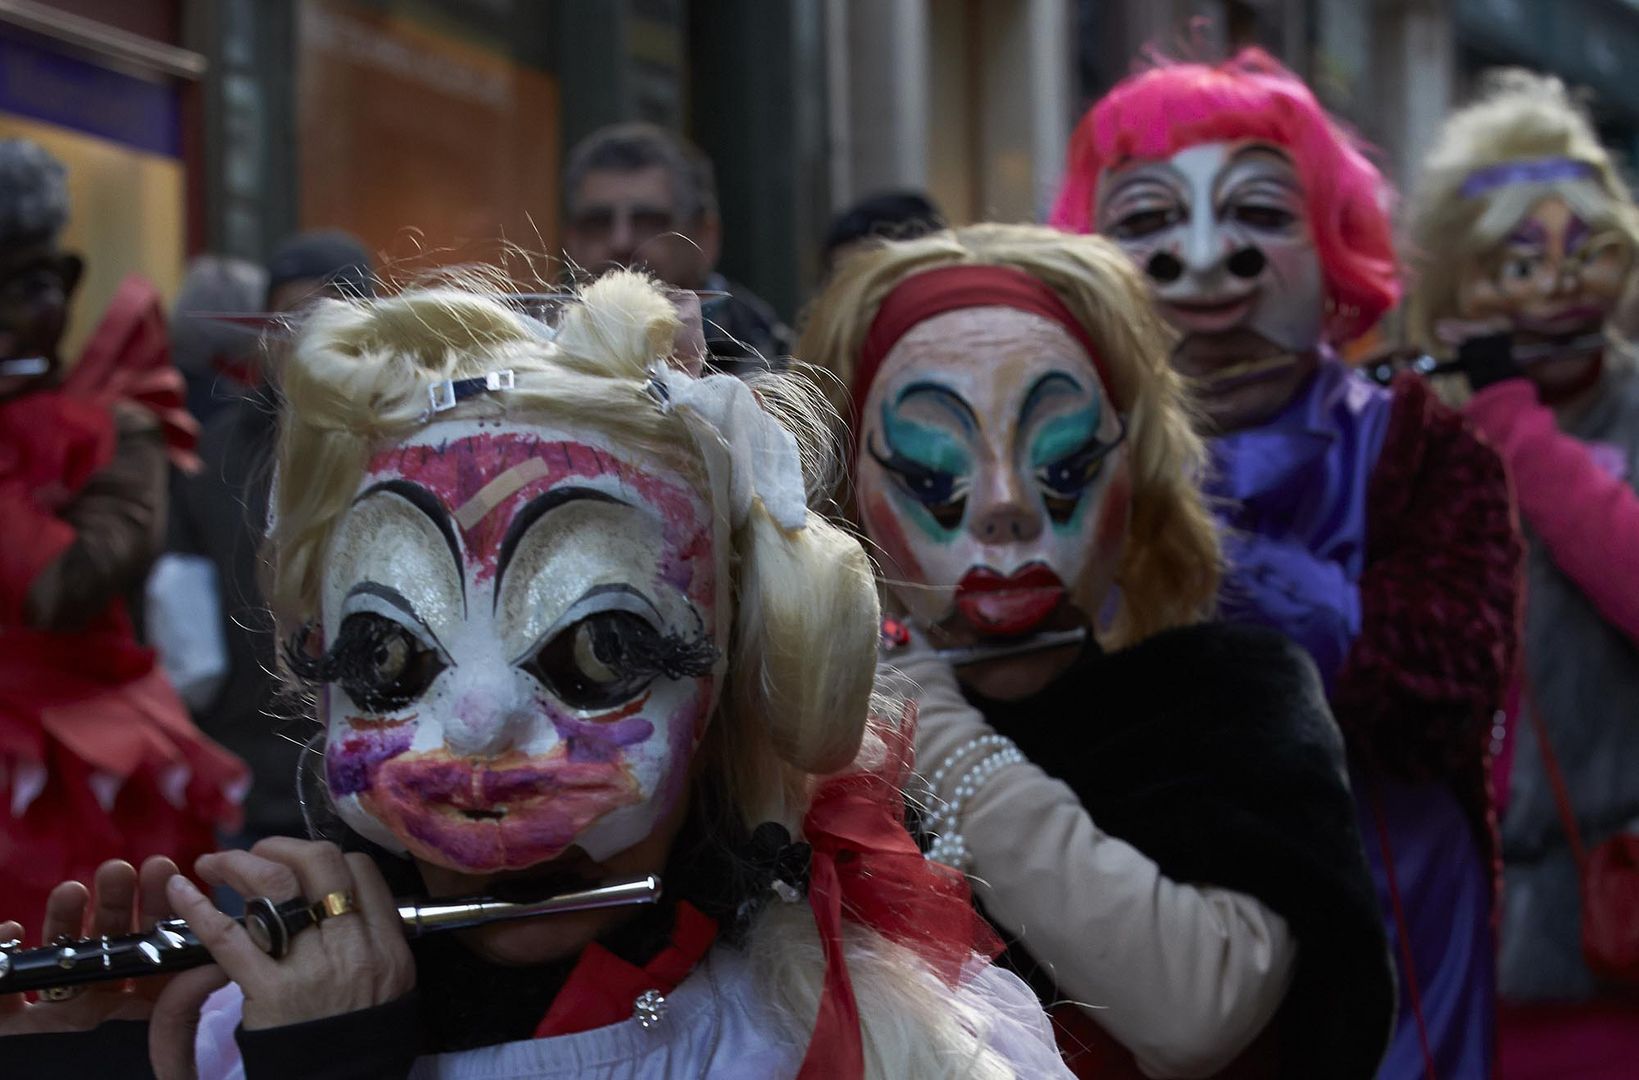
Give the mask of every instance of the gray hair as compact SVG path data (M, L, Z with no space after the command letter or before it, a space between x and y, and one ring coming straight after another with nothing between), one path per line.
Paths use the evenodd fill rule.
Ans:
M713 165L701 150L685 139L654 124L643 122L627 122L601 128L579 142L569 154L563 178L564 199L572 214L576 196L586 175L594 171L632 172L659 166L667 171L678 216L688 221L718 214L718 201Z
M29 139L0 139L0 244L6 245L54 241L68 219L68 198L65 169L61 163L41 146Z
M201 255L191 261L179 291L170 318L173 360L183 371L208 372L215 356L251 353L257 348L257 336L238 325L203 317L199 313L253 312L263 304L266 291L266 271L248 261L217 255Z

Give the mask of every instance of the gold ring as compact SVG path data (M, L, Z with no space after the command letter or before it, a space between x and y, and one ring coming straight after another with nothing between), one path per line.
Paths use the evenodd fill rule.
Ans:
M331 917L358 912L355 899L351 891L347 890L332 891L312 904L308 910L315 924L321 923Z

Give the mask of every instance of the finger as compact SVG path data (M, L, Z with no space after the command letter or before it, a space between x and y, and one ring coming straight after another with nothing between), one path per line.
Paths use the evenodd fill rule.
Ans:
M274 962L258 949L240 925L221 911L184 875L176 874L167 884L167 897L174 911L183 918L228 977L241 984L249 995L275 973Z
M93 892L94 902L90 927L91 936L114 936L131 933L137 886L137 874L135 868L123 860L109 860L100 865L95 873Z
M77 881L66 881L54 887L48 897L41 929L41 944L48 944L60 936L77 937L81 936L86 906L89 900L89 893L85 886Z
M291 947L295 956L311 955L314 949L322 946L325 960L341 971L363 974L373 971L378 955L370 930L357 910L359 900L352 872L338 847L330 842L301 841L290 838L271 838L256 845L252 852L284 862L294 870L301 883L302 895L319 904L331 895L339 893L352 898L354 911L321 919L316 930L298 934Z
M302 886L294 870L282 862L242 850L233 850L199 857L195 864L197 872L207 882L215 886L228 886L246 898L265 897L280 903L303 895Z
M378 868L368 856L357 852L345 855L345 861L351 873L360 913L378 949L388 950L396 946L405 947L403 924L398 914L398 906Z
M313 901L320 901L329 894L338 892L351 894L355 893L353 874L338 847L330 842L303 841L284 837L276 837L259 842L252 850L253 854L285 864L293 871L300 883L301 895Z
M150 1019L149 1034L150 1062L158 1080L192 1080L197 1074L196 1067L195 1042L203 1005L209 996L228 982L228 975L216 964L186 971L169 980L155 1003Z
M151 930L158 921L173 917L174 913L166 894L166 888L169 878L179 872L176 864L166 856L153 856L144 861L139 872L138 896L139 928L143 931Z

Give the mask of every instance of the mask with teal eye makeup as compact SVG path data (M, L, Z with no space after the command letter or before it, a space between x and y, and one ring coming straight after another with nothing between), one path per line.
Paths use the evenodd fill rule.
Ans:
M947 540L959 528L965 511L967 485L972 466L969 454L958 439L947 432L900 416L896 405L884 402L881 410L882 424L880 433L882 446L873 438L866 448L874 460L893 477L899 490L914 509L914 518L931 537ZM919 389L914 385L899 396L899 404Z

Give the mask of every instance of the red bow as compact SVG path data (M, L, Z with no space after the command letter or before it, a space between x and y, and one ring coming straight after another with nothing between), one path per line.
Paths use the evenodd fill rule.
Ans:
M904 826L902 784L909 771L914 710L909 708L897 731L879 731L887 747L887 761L880 770L849 773L822 784L803 823L804 836L813 849L808 893L826 960L825 981L814 1032L797 1080L863 1077L864 1061L858 1010L843 952L841 920L843 916L913 950L953 989L975 952L990 960L1000 953L1003 944L971 905L968 883L957 870L926 860Z

